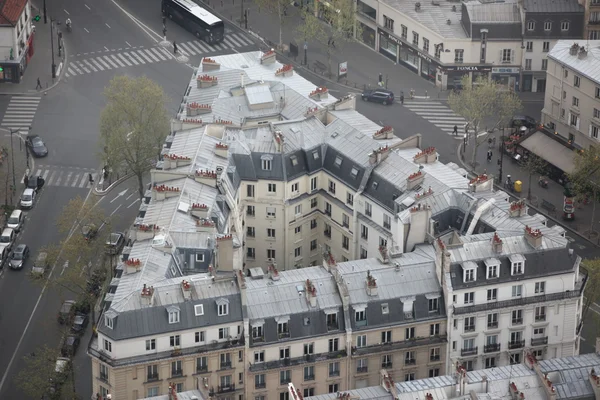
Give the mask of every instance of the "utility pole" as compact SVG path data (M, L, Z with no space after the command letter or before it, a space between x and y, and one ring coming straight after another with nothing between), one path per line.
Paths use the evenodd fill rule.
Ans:
M51 18L51 48L52 62L51 71L53 80L55 77L56 79L56 67L54 54L53 39L53 24L55 20Z
M15 164L14 156L13 137L14 133L15 133L11 127L10 132L11 152L12 175L13 185L13 197L16 190L16 183ZM18 128L17 131L18 133Z

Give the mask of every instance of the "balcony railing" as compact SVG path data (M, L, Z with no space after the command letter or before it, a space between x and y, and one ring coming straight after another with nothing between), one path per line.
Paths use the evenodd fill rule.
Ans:
M384 368L392 368L393 364L392 362L382 362L381 367Z
M262 389L266 388L266 382L262 381L264 382L255 382L255 389Z
M291 382L291 377L286 377L282 379L280 379L280 385L286 385Z
M337 323L328 323L327 326L328 331L339 330L339 324Z
M546 336L547 337L533 338L531 340L531 346L538 346L547 345L548 343L548 337Z
M487 326L489 330L490 329L497 329L499 325L498 322L499 321L491 321L493 322L488 322Z
M357 367L357 373L367 373L368 371L368 367L366 366L359 366L361 367Z
M217 392L220 393L226 393L235 391L235 384L231 384L231 385L218 386L217 388Z
M461 349L461 355L462 357L476 355L478 352L478 347L476 346L472 348L467 348Z
M159 379L159 374L157 373L155 374L147 374L147 378L146 382L151 382L158 381Z
M465 325L464 330L464 332L474 332L475 330L475 325Z
M329 377L336 377L340 376L340 371L338 370L330 370L329 373Z
M383 352L387 352L415 347L432 345L444 343L446 342L446 335L439 335L441 336L436 336L406 340L402 341L394 342L390 344L379 344L352 349L352 356L360 356L368 354Z
M523 323L523 319L522 317L520 318L512 318L512 325L521 325Z
M208 372L208 366L204 365L202 366L197 366L196 369L196 373L199 374Z
M501 346L500 343L497 343L493 344L488 344L484 346L484 353L496 352L500 351Z
M508 342L508 348L509 350L523 348L525 345L525 340L519 340L515 341L512 341Z
M311 381L315 380L315 376L314 374L312 375L304 375L304 381Z
M283 360L277 360L260 363L251 363L249 368L251 372L256 372L285 367L295 366L304 364L324 361L338 358L342 358L347 356L346 350L342 350L340 351L323 353L307 355L299 357L282 359Z
M290 336L290 332L288 331L286 332L279 332L278 335L279 339L285 338L289 338Z
M171 370L171 377L179 377L183 376L183 370L181 369Z
M99 379L104 382L108 383L108 374L104 373L100 373Z
M408 366L412 365L416 365L416 359L405 359L405 365Z
M220 368L221 370L225 369L229 369L233 366L232 365L231 361L225 361L220 363Z
M546 314L538 314L540 315L535 315L535 322L541 322L546 321Z
M258 336L256 337L252 337L251 339L251 343L255 343L264 342L264 336Z
M501 309L508 309L518 307L526 306L526 305L553 301L557 301L580 297L582 294L588 279L588 274L580 270L580 276L584 275L583 279L579 282L575 290L562 292L561 293L545 294L534 296L494 302L460 307L454 306L454 313L457 315L469 314L494 310Z
M430 355L430 362L436 362L440 361L441 358L440 355Z
M331 238L331 230L325 230L324 233L325 236L329 238Z

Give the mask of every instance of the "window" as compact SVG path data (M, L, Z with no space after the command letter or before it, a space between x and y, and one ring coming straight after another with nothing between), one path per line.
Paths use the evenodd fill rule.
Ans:
M386 229L391 229L391 218L389 215L385 214L383 216L383 227Z
M267 237L270 238L275 238L276 236L276 230L272 228L267 228Z
M531 41L527 41L526 44L526 51L528 52L532 52L533 50L533 42Z
M510 363L511 365L520 364L521 362L521 354L519 353L513 353L515 354L510 354Z
M172 335L174 336L170 336L170 347L176 347L180 346L180 335Z
M575 114L570 114L570 125L575 127L578 128L579 126L579 115Z
M405 352L405 365L414 365L416 362L415 351L409 351Z
M343 249L348 250L349 250L349 238L346 236L342 235L342 245Z
M392 367L392 355L387 354L382 356L382 368L388 368Z
M291 186L291 192L298 192L299 190L299 183L293 183Z
M487 314L487 325L488 329L493 329L498 328L498 313Z
M350 219L348 215L344 213L342 213L342 224L343 226L348 228L349 227Z
M266 210L267 218L275 218L276 214L276 209L273 207L267 207Z
M356 347L358 348L365 347L367 344L367 339L366 335L359 335L357 336Z
M411 373L406 373L405 376L404 380L407 381L414 381L415 379L415 373L413 372L409 372Z
M229 333L229 328L227 327L225 328L219 328L219 339L228 339L230 338Z
M114 319L110 317L106 316L105 317L105 324L108 328L113 329L113 323Z
M246 253L247 258L252 259L256 258L255 257L255 248L247 247L247 255Z
M159 395L159 387L149 387L147 390L147 397L154 397Z
M575 107L579 107L579 99L577 97L573 96L572 101L572 105Z
M407 26L403 25L401 25L401 36L403 39L407 39Z
M595 87L595 98L600 99L600 87Z
M475 281L475 269L468 269L464 270L464 282L471 282Z
M429 39L425 38L423 38L423 51L428 52L429 52Z
M353 205L353 201L354 197L352 193L348 192L347 193L346 203L351 206Z
M389 314L389 304L387 303L382 303L381 306L382 314L385 315Z
M439 309L439 299L437 298L431 298L433 299L428 299L428 308L429 312L437 312Z
M429 378L438 377L440 373L440 369L438 368L431 368L433 369L429 369Z
M501 62L504 63L511 63L512 59L512 49L503 49L502 51L502 55Z
M475 331L475 317L466 317L464 321L464 331L467 332L471 332Z
M340 363L338 362L331 362L333 363L329 363L328 370L328 376L331 377L336 377L340 375Z
M266 387L266 383L265 374L257 374L259 375L255 375L255 389L261 389Z
M255 341L258 339L262 339L264 336L263 330L263 326L262 325L258 325L256 326L252 326L252 337Z
M409 327L411 328L405 328L405 340L407 340L415 338L415 328L413 327Z
M417 32L413 31L412 34L413 34L413 38L412 43L416 46L420 45L419 44L419 34Z
M318 244L317 245L317 240L315 239L313 240L311 240L310 244L310 248L311 252L317 250Z
M543 52L549 52L550 50L550 42L548 41L544 41L543 44Z
M253 206L249 205L248 207L247 205L247 215L250 216L255 216L255 206Z
M535 285L535 293L537 294L541 294L545 293L545 282L536 282Z
M183 375L182 364L182 360L178 360L176 361L172 361L171 364L171 376L174 377L181 376Z
M328 189L330 193L335 194L336 190L336 185L334 181L329 180Z
M473 304L474 300L474 292L467 292L469 293L464 293L464 304Z
M358 170L356 167L352 167L351 172L352 177L355 178L357 177L359 171Z
M318 207L318 198L315 197L310 200L310 205L311 209L314 208Z
M289 392L287 391L283 392L281 392L279 398L279 400L290 400L289 397Z
M276 257L275 258L276 253L275 249L267 249L267 258L271 259L275 259Z
M279 359L283 360L284 359L289 359L290 357L290 347L279 348Z
M568 31L570 27L570 23L567 21L561 21L561 31Z
M195 342L198 343L205 342L205 332L203 331L197 331L199 332L195 332Z
M512 288L512 297L521 297L522 293L522 285L513 285Z
M169 319L169 324L178 323L180 322L180 314L179 310L172 310L174 311L169 311L168 315Z
M468 339L464 339L463 342L463 350L474 350L475 348L475 340L474 338L470 338Z
M329 347L328 345L329 352L337 352L339 349L339 339L337 338L333 339L329 339Z
M218 305L218 315L220 316L224 316L228 314L228 304L226 303L222 303Z
M591 124L589 129L590 131L590 136L598 140L600 129L598 126Z
M361 225L361 238L367 240L368 240L368 227L364 225Z
M498 276L498 265L489 265L487 269L487 279L491 279L499 277Z
M496 366L496 358L494 357L490 357L485 359L485 367L486 369L491 368L495 368Z
M194 306L195 316L199 316L204 315L203 304L198 304Z
M196 372L198 373L202 372L206 372L208 369L207 357L205 356L201 357L196 358Z
M546 31L550 31L552 28L552 22L550 21L545 21L544 24L544 30Z
M291 370L282 370L284 371L280 371L280 383L282 384L286 384L290 382L291 382Z
M514 262L512 265L512 275L519 275L524 273L523 268L523 263L521 262Z
M311 381L315 379L314 366L306 366L308 367L304 367L304 381Z
M220 360L220 364L219 362L220 368L221 369L230 368L232 364L231 363L231 357L230 353L221 353L219 358ZM225 377L221 377L222 380ZM227 385L223 385L221 386L225 386Z
M539 322L546 321L546 307L544 306L537 306L539 307L535 307L535 322Z
M149 351L156 350L156 339L150 339L145 341L146 345L146 351Z
M522 315L522 310L513 310L511 314L512 314L512 324L514 325L518 325L522 324L523 320Z
M527 24L527 30L529 31L533 31L535 28L535 22L533 21L528 21Z
M525 70L531 70L532 68L532 59L525 59Z
M341 167L343 160L341 157L337 156L335 159L334 164L336 167Z
M276 193L276 184L272 183L269 183L268 186L268 192L271 193Z
M300 258L302 254L302 247L298 247L294 249L294 254L295 258Z
M247 197L254 197L255 195L255 189L254 185L247 185Z
M440 323L430 324L430 336L436 336L440 334Z
M543 336L545 333L545 328L534 328L533 331L533 335L538 336Z
M542 61L541 70L546 71L547 69L548 64L548 60L546 59L542 59Z
M265 158L263 159L262 160L262 169L266 171L270 171L272 168L272 160L270 159Z
M335 384L329 384L328 389L328 393L337 393L339 391L339 387L338 383L333 383Z
M567 78L568 76L568 71L569 70L565 69L563 71L564 78Z
M247 229L247 237L255 237L255 228L253 227L248 226Z
M304 355L310 355L314 354L314 343L305 343L304 346Z
M462 49L456 49L455 52L454 62L457 63L463 63L464 57L464 50Z
M384 15L383 17L384 19L384 24L385 28L386 28L393 32L394 30L394 20Z
M364 310L360 310L362 311L356 311L355 314L355 321L357 322L361 322L366 321L366 314Z
M312 179L311 177L310 190L313 191L317 190L317 177L313 177Z
M329 202L325 202L325 214L331 216L332 212L332 207L330 203Z
M493 289L488 289L487 292L487 301L496 301L497 299L497 289L495 288Z
M390 331L382 331L381 334L381 343L391 343L392 341L392 332Z
M581 79L579 76L575 75L573 77L574 82L573 83L575 87L580 87Z
M157 380L159 379L158 366L159 365L155 364L153 365L148 365L147 368L147 381L152 381Z

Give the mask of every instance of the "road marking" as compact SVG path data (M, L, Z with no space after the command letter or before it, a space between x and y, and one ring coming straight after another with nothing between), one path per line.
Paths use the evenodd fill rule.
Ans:
M136 204L136 203L140 201L140 199L138 198L132 202L127 208L129 208Z
M126 200L128 200L136 193L132 192L129 196L127 196Z
M104 47L105 51L109 51L109 50L105 45Z
M83 29L89 34L90 33L88 29L86 28Z
M123 204L119 204L119 206L109 215L112 216L119 210L119 209L122 205Z
M106 62L105 61L103 58L105 56L100 56L102 57L97 57L97 60L102 64L108 69L112 69L110 65Z
M64 12L68 15L70 15L68 11L65 9L64 8Z
M111 58L121 67L125 67L125 65L114 55L109 55L111 56L106 56L107 58Z
M111 29L110 25L107 23L105 23L106 26L110 29Z
M116 56L120 59L126 64L128 65L126 66L132 66L132 62L131 64L121 53L117 53Z
M132 47L130 43L127 41L124 42L130 47Z
M86 4L83 5L89 10L91 10L91 8Z

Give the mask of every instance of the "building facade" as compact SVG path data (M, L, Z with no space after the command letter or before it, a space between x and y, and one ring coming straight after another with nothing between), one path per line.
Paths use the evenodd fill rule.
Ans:
M0 82L11 82L16 83L20 82L22 77L35 50L34 45L35 32L32 26L32 17L31 5L28 0L3 0L0 4L0 56L2 60L0 64L2 71L0 71Z
M600 76L595 67L597 63L596 58L600 53L600 41L589 41L578 43L566 41L559 41L548 55L547 88L542 115L542 122L557 134L564 143L574 149L584 149L592 145L598 145L600 130Z
M580 0L580 4L585 8L585 34L584 38L591 40L600 40L600 2L596 0L591 0L587 1L583 0Z

